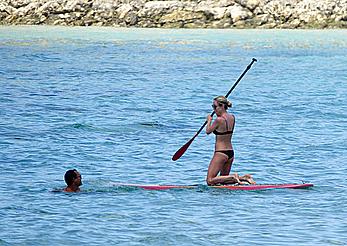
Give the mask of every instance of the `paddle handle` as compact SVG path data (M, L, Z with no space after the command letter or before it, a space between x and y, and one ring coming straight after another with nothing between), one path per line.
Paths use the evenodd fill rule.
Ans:
M256 63L257 61L257 59L253 58L252 61L246 68L234 84L225 96L227 99L228 97L234 89L244 76L251 67L255 61ZM207 119L205 122L197 132L195 135L195 137L200 134L201 131L203 130L207 123ZM215 111L214 110L211 114L211 118L215 113Z

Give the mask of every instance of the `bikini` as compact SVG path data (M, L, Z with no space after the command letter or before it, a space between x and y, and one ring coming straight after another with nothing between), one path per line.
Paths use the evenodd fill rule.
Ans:
M232 150L217 150L214 152L219 152L225 154L228 158L228 160L232 159L234 156L234 150L230 149ZM230 130L225 132L220 132L216 130L215 130L212 132L216 135L228 135L233 133L234 128L235 124L234 124L233 128L230 132ZM226 125L227 130L228 128L228 122L226 118L222 117L224 120L225 118Z

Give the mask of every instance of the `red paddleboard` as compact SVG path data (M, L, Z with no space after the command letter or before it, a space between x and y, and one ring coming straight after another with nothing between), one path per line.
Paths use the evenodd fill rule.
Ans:
M245 185L231 185L209 186L205 186L208 188L226 189L233 190L256 190L277 189L301 189L306 188L313 187L313 184L309 183L305 183L301 184L267 184ZM203 186L195 185L156 185L136 184L115 184L115 185L123 187L130 187L141 188L147 190L158 190L179 189L194 189Z

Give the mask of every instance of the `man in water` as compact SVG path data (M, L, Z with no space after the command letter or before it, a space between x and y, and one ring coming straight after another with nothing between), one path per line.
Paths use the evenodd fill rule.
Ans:
M67 187L63 190L66 192L79 192L80 190L79 186L83 185L82 184L82 179L81 174L76 170L77 169L67 170L64 176L65 181L67 185Z

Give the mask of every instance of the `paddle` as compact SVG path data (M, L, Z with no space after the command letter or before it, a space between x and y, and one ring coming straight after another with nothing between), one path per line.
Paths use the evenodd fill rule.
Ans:
M207 121L205 121L205 122L193 137L192 139L191 139L185 144L173 155L172 160L175 161L179 159L186 151L194 140L196 138L206 125L207 123ZM228 92L225 97L227 98L237 85L243 77L251 67L255 61L256 62L258 61L254 58L253 58L251 63L248 65L244 71L237 80L232 87ZM211 114L212 117L215 114L214 110Z

